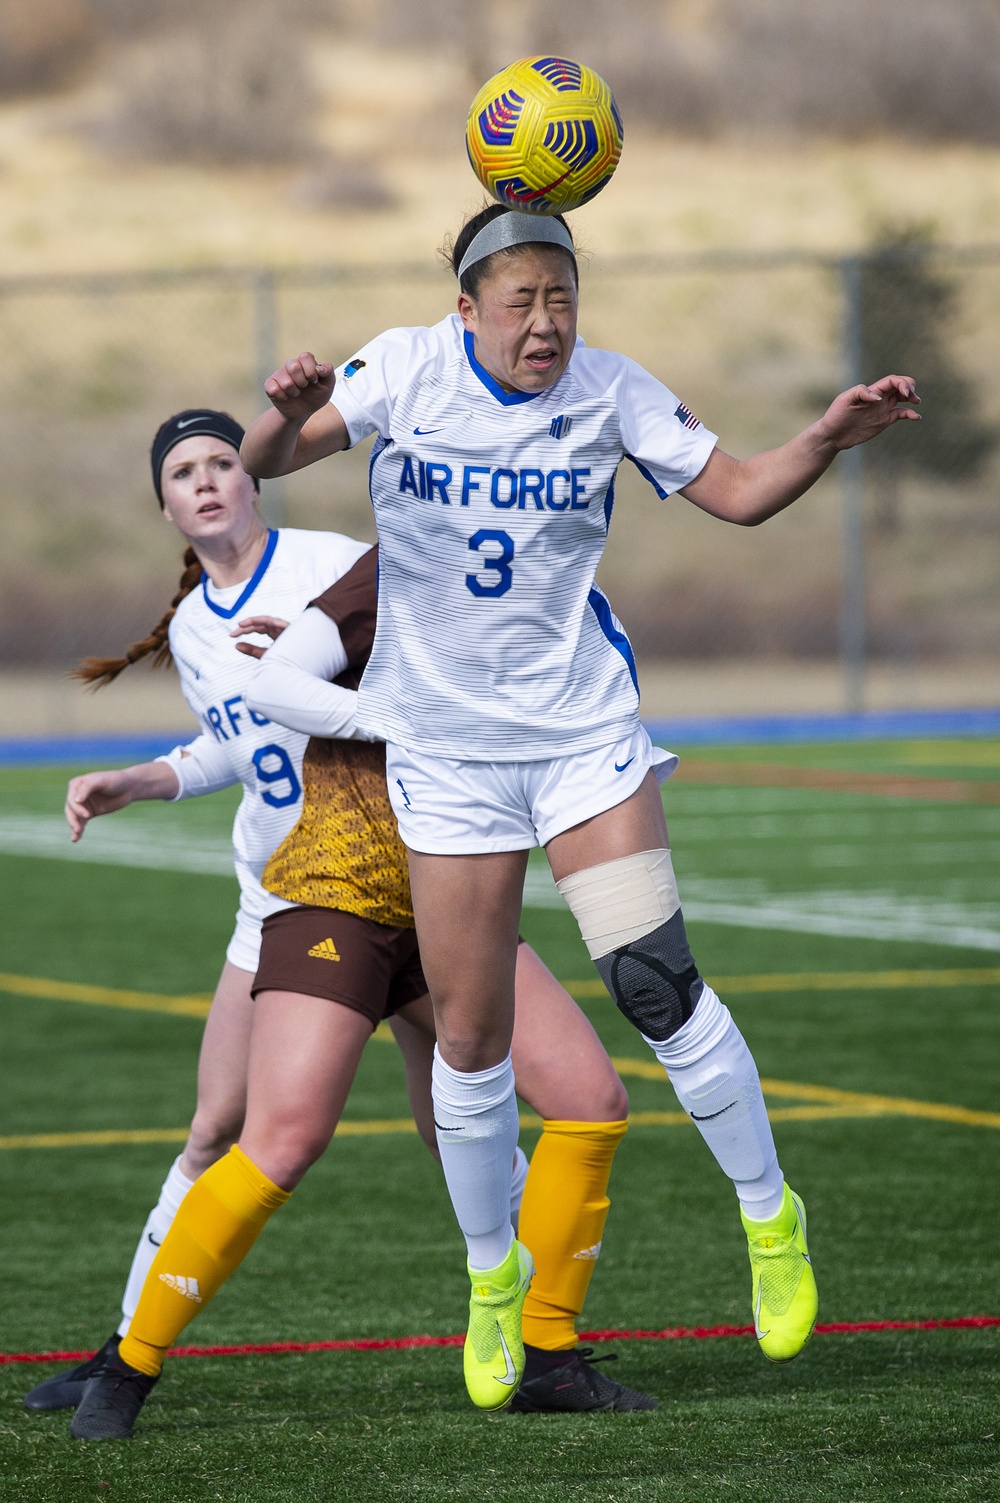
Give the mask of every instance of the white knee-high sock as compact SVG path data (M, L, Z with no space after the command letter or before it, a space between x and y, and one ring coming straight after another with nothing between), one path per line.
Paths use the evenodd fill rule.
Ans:
M505 1260L514 1239L511 1217L512 1166L518 1137L518 1116L510 1055L498 1065L479 1072L457 1072L443 1060L435 1046L432 1075L432 1092L435 1124L442 1165L455 1213L467 1243L470 1268L483 1271L493 1269Z
M118 1328L118 1334L123 1336L127 1333L148 1272L160 1245L171 1225L182 1201L194 1183L180 1171L181 1155L174 1162L162 1186L157 1204L150 1213L136 1248L122 1301L123 1316Z
M518 1146L515 1151L513 1166L513 1173L511 1189L510 1216L515 1235L517 1234L521 1204L529 1167L529 1162L522 1148Z
M662 1042L645 1039L665 1069L683 1109L689 1114L722 1169L734 1183L744 1213L753 1220L768 1220L780 1211L784 1182L780 1169L755 1062L728 1010L706 984L691 1017L672 1037Z

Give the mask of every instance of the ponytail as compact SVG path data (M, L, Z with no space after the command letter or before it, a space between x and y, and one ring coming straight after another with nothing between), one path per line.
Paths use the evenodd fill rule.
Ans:
M129 647L122 658L84 658L70 673L70 677L81 680L95 690L114 681L123 670L151 653L155 654L151 667L156 668L170 666L172 662L168 633L169 625L181 601L197 587L202 577L202 564L190 545L183 555L184 568L178 588L169 608L160 621L145 638Z

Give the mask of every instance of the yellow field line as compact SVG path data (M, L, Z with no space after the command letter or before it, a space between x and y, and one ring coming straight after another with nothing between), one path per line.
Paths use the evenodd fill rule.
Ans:
M151 1011L202 1018L207 1017L212 994L168 995L66 982L0 972L0 992L12 995L134 1010Z
M1000 1112L982 1111L944 1103L938 1103L867 1093L850 1092L828 1087L803 1085L771 1080L761 1080L765 1094L784 1096L839 1105L847 1109L857 1109L871 1115L895 1115L991 1128L1000 1130Z
M949 1105L855 1093L775 1081L763 1081L765 1091L771 1095L809 1095L828 1098L821 1103L815 1100L795 1106L769 1108L768 1115L772 1122L861 1119L870 1117L906 1116L1000 1129L1000 1113L983 1112ZM171 1143L186 1141L187 1128L122 1131L96 1131L0 1136L0 1150L58 1148ZM411 1118L344 1120L337 1129L337 1137L361 1137L416 1133L417 1129ZM629 1117L632 1127L654 1127L691 1125L683 1111L633 1111ZM518 1118L523 1129L536 1130L542 1126L542 1119L526 1112ZM642 1075L647 1072L645 1062L615 1061L621 1073L641 1073L621 1068L631 1063L643 1065Z
M995 985L1000 985L1000 968L958 968L942 970L898 970L867 972L782 973L706 978L713 987L724 993L771 993L805 991L867 990ZM607 990L599 979L590 978L583 980L569 980L562 983L574 997L607 997Z
M944 970L899 970L868 972L783 973L709 978L712 985L727 993L754 993L839 990L858 990L1000 985L1000 968L965 968ZM212 994L168 995L135 990L104 987L0 972L0 993L11 995L202 1018L208 1014ZM607 997L605 986L597 978L564 981L564 985L576 998ZM387 1025L380 1025L375 1035L378 1039L392 1039Z
M1000 1112L981 1111L953 1105L844 1090L827 1086L789 1082L765 1077L761 1082L765 1096L800 1100L811 1105L805 1108L778 1108L769 1112L773 1120L816 1120L824 1116L903 1116L1000 1129ZM616 1057L611 1061L620 1075L658 1081L665 1081L664 1071L656 1061ZM831 1108L826 1111L811 1110L818 1103Z
M66 1133L51 1133L16 1135L0 1137L0 1149L45 1148L128 1145L152 1143L173 1143L187 1141L189 1128L122 1131L98 1131Z

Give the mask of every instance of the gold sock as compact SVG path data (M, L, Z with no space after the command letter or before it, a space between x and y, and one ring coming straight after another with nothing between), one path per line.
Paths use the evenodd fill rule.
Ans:
M290 1193L273 1184L236 1145L230 1152L199 1177L185 1197L149 1271L128 1332L120 1344L119 1353L124 1362L150 1376L159 1375L167 1349L240 1264L273 1212L289 1198Z
M522 1321L523 1338L528 1344L548 1350L566 1350L577 1346L575 1322L581 1312L599 1251L610 1202L606 1194L613 1156L628 1127L627 1120L612 1122L543 1121L543 1132L531 1159L519 1216L518 1238L532 1253L536 1271L525 1302Z

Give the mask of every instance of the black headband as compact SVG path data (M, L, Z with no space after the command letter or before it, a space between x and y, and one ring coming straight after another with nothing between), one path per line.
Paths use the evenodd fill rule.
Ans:
M162 509L163 503L161 480L162 465L169 452L180 442L193 436L212 436L229 444L238 452L246 430L227 413L210 409L187 409L170 418L161 425L154 438L151 451L152 482ZM252 481L259 494L259 483L255 477Z

